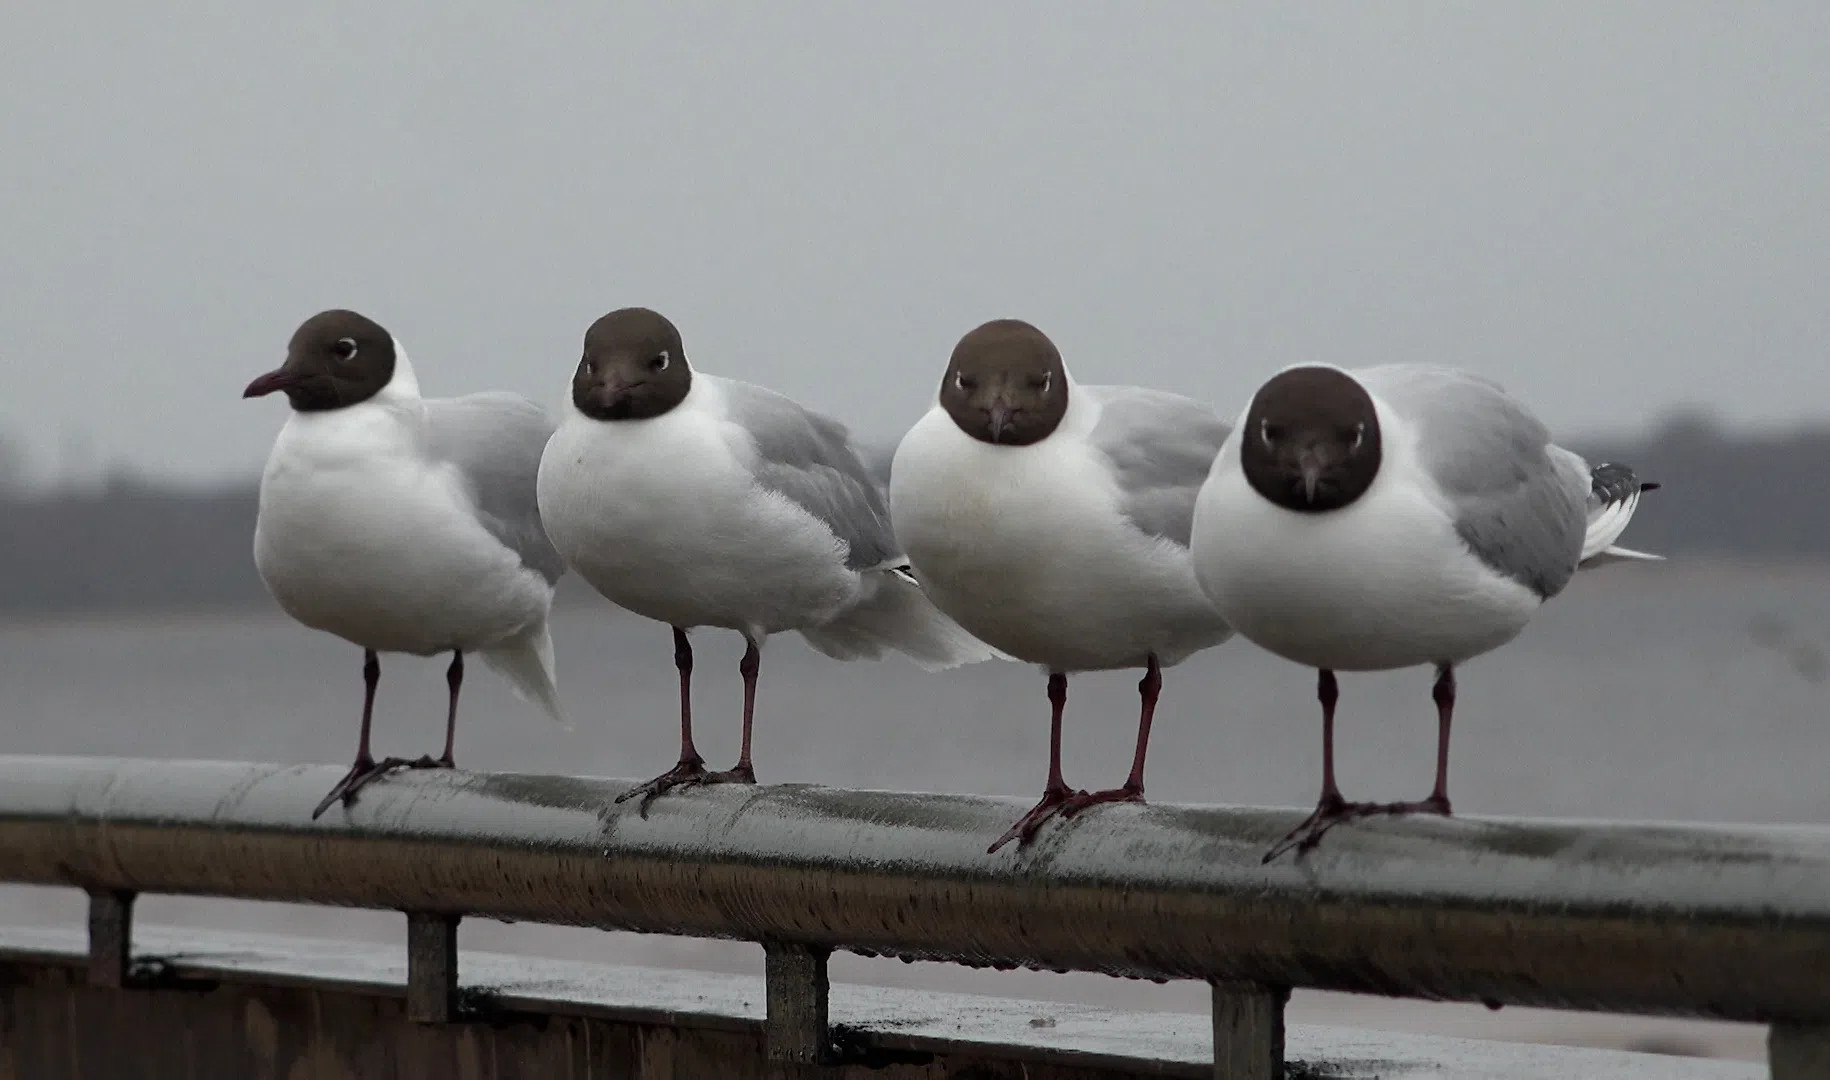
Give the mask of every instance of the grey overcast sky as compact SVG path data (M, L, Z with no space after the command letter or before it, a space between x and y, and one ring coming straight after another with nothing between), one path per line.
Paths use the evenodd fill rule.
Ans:
M282 419L283 404L238 399L248 378L276 364L296 323L325 306L358 307L395 331L433 394L502 387L560 403L586 325L611 307L648 304L675 318L696 366L777 387L877 438L895 436L925 408L956 338L986 317L1024 316L1055 337L1081 381L1129 381L1190 393L1234 415L1260 379L1291 361L1440 360L1498 376L1563 431L1634 430L1689 402L1745 424L1830 415L1830 3L1259 4L1046 2L525 4L440 0L289 3L74 1L0 5L0 428L53 475L76 442L93 458L193 480L253 475Z

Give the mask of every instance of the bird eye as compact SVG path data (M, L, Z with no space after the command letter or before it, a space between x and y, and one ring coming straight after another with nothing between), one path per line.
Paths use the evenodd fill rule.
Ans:
M977 389L979 385L979 381L976 376L970 376L962 372L956 372L954 382L957 389L964 391L971 391Z
M1284 435L1284 429L1279 425L1274 425L1267 419L1261 418L1260 431L1261 439L1267 448L1271 447L1276 440L1281 439Z
M593 375L596 371L596 363L589 355L585 355L581 359L580 369L583 374L588 375Z
M358 352L357 342L353 338L345 337L337 340L334 345L334 351L340 359L347 361L355 358Z
M1052 385L1052 372L1045 372L1039 376L1031 376L1028 381L1031 388L1046 394Z
M657 372L665 371L669 366L671 357L669 350L663 350L654 357L650 362L651 369Z
M1359 422L1354 425L1350 446L1352 450L1356 450L1360 449L1364 442L1365 434L1365 422Z

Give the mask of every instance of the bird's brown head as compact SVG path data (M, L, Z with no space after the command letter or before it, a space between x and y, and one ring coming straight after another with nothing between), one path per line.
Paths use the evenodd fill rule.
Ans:
M646 308L633 307L616 310L598 319L585 333L582 356L573 378L572 401L583 415L600 421L650 419L668 412L686 398L691 386L692 375L678 330L666 317Z
M1253 400L1239 435L1242 471L1253 488L1272 503L1297 512L1325 512L1351 505L1371 487L1383 460L1379 419L1370 395L1352 376L1334 368L1310 366L1287 369L1264 384Z
M1031 445L1050 435L1063 420L1068 405L1069 385L1061 355L1049 338L1033 325L1019 320L1004 319L988 322L966 334L955 347L940 390L939 402L963 433L986 443L1019 446Z
M280 367L253 380L244 391L244 399L284 391L294 409L301 412L326 411L362 403L380 393L392 380L396 365L396 343L385 327L354 311L335 309L316 314L300 325L289 342L286 360Z

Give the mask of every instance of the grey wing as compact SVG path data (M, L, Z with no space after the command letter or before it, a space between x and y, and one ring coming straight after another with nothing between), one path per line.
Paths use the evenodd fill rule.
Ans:
M1391 365L1352 372L1367 389L1417 430L1422 464L1453 504L1457 532L1473 553L1493 569L1548 598L1560 592L1573 576L1584 548L1591 480L1581 460L1553 446L1546 427L1491 380L1454 369L1423 365Z
M783 496L828 526L847 546L846 567L856 570L871 569L902 560L891 528L884 489L863 463L846 427L835 420L808 410L789 398L763 388L732 380L721 380L729 420L747 435L754 448L753 475L762 487Z
M1186 547L1190 544L1195 501L1214 460L1229 433L1229 426L1207 407L1179 395L1136 387L1084 386L1075 389L1095 397L1101 405L1100 416L1088 438L1107 459L1121 492L1121 511L1142 533Z
M880 491L887 491L890 483L892 465L897 443L867 442L869 443L854 443L854 448L865 467L867 475Z
M489 392L456 398L428 400L424 405L429 449L436 459L454 464L466 483L481 522L492 535L518 554L523 564L541 574L551 584L562 576L566 567L544 530L538 507L536 488L540 459L555 426L545 409L519 395Z

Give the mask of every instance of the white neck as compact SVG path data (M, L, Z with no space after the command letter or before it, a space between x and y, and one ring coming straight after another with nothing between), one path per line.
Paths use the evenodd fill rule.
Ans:
M418 403L421 399L420 386L414 369L404 348L398 340L393 339L395 359L394 369L390 381L375 395L375 399L386 404Z

